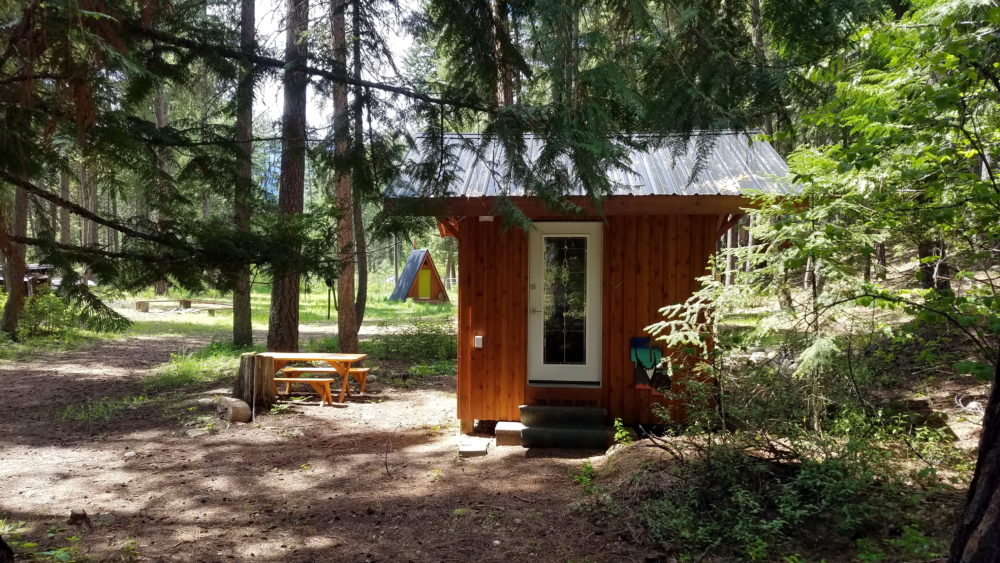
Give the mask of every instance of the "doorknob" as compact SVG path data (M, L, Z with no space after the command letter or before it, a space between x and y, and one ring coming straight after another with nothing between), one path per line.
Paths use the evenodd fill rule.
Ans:
M542 311L538 309L534 308L531 308L530 311L532 313L542 313Z

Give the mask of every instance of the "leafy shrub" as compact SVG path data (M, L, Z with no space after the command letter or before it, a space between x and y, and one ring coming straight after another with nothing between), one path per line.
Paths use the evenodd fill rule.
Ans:
M858 536L881 531L886 522L901 522L918 497L903 495L902 483L879 465L883 456L859 442L844 446L839 455L822 459L803 459L796 463L786 463L755 456L730 444L712 446L701 455L676 464L673 474L677 483L639 505L640 519L655 540L679 549L682 553L695 554L710 551L755 559L767 558L804 532L821 541L821 534L833 534L847 541Z
M25 300L24 307L19 325L19 332L24 336L32 337L41 335L61 333L77 328L79 323L73 308L62 299L51 293L46 292L37 294Z
M381 332L363 346L373 359L385 359L423 361L452 360L457 358L457 341L453 321L418 321L411 325L390 329L383 328Z
M421 377L432 376L454 375L456 368L455 360L441 360L428 364L416 364L410 367L408 371L412 375Z

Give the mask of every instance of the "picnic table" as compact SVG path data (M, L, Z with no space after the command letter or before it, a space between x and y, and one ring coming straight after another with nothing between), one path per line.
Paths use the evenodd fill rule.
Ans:
M339 402L343 403L349 391L349 377L355 376L361 385L362 392L364 392L365 380L367 373L367 368L358 368L353 365L367 358L367 354L294 352L266 352L257 354L260 357L269 358L273 363L273 374L280 372L291 362L326 362L330 368L305 367L301 368L290 368L286 371L286 375L313 373L321 374L326 373L334 373L340 377L340 389ZM310 384L317 392L325 403L332 404L332 395L329 384L335 379L329 378L275 377L275 386L279 382L286 382L286 387L292 383L297 381Z

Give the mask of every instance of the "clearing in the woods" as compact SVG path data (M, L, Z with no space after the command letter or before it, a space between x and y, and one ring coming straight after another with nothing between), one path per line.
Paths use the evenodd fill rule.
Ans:
M77 349L0 363L0 534L21 543L19 549L96 560L421 561L632 560L646 556L625 531L606 530L592 523L577 507L583 496L568 474L598 452L491 449L486 458L459 458L453 375L402 377L413 368L404 362L382 362L365 396L354 396L342 407L319 407L311 396L299 404L281 406L253 423L230 426L214 419L213 397L229 391L230 380L216 375L185 379L177 375L178 354L201 349L214 339L207 333L152 335L93 341ZM86 511L87 519L68 524L73 510ZM215 359L196 360L191 363L212 366Z

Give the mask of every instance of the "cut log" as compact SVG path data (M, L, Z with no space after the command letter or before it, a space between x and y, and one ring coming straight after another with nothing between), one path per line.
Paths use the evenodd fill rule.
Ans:
M272 358L261 357L251 353L241 355L240 366L234 387L234 397L241 400L250 406L252 413L269 410L275 401L275 393L273 387L274 363Z
M219 400L218 411L219 417L226 421L243 423L252 421L252 411L249 404L242 400L230 397L224 397Z

